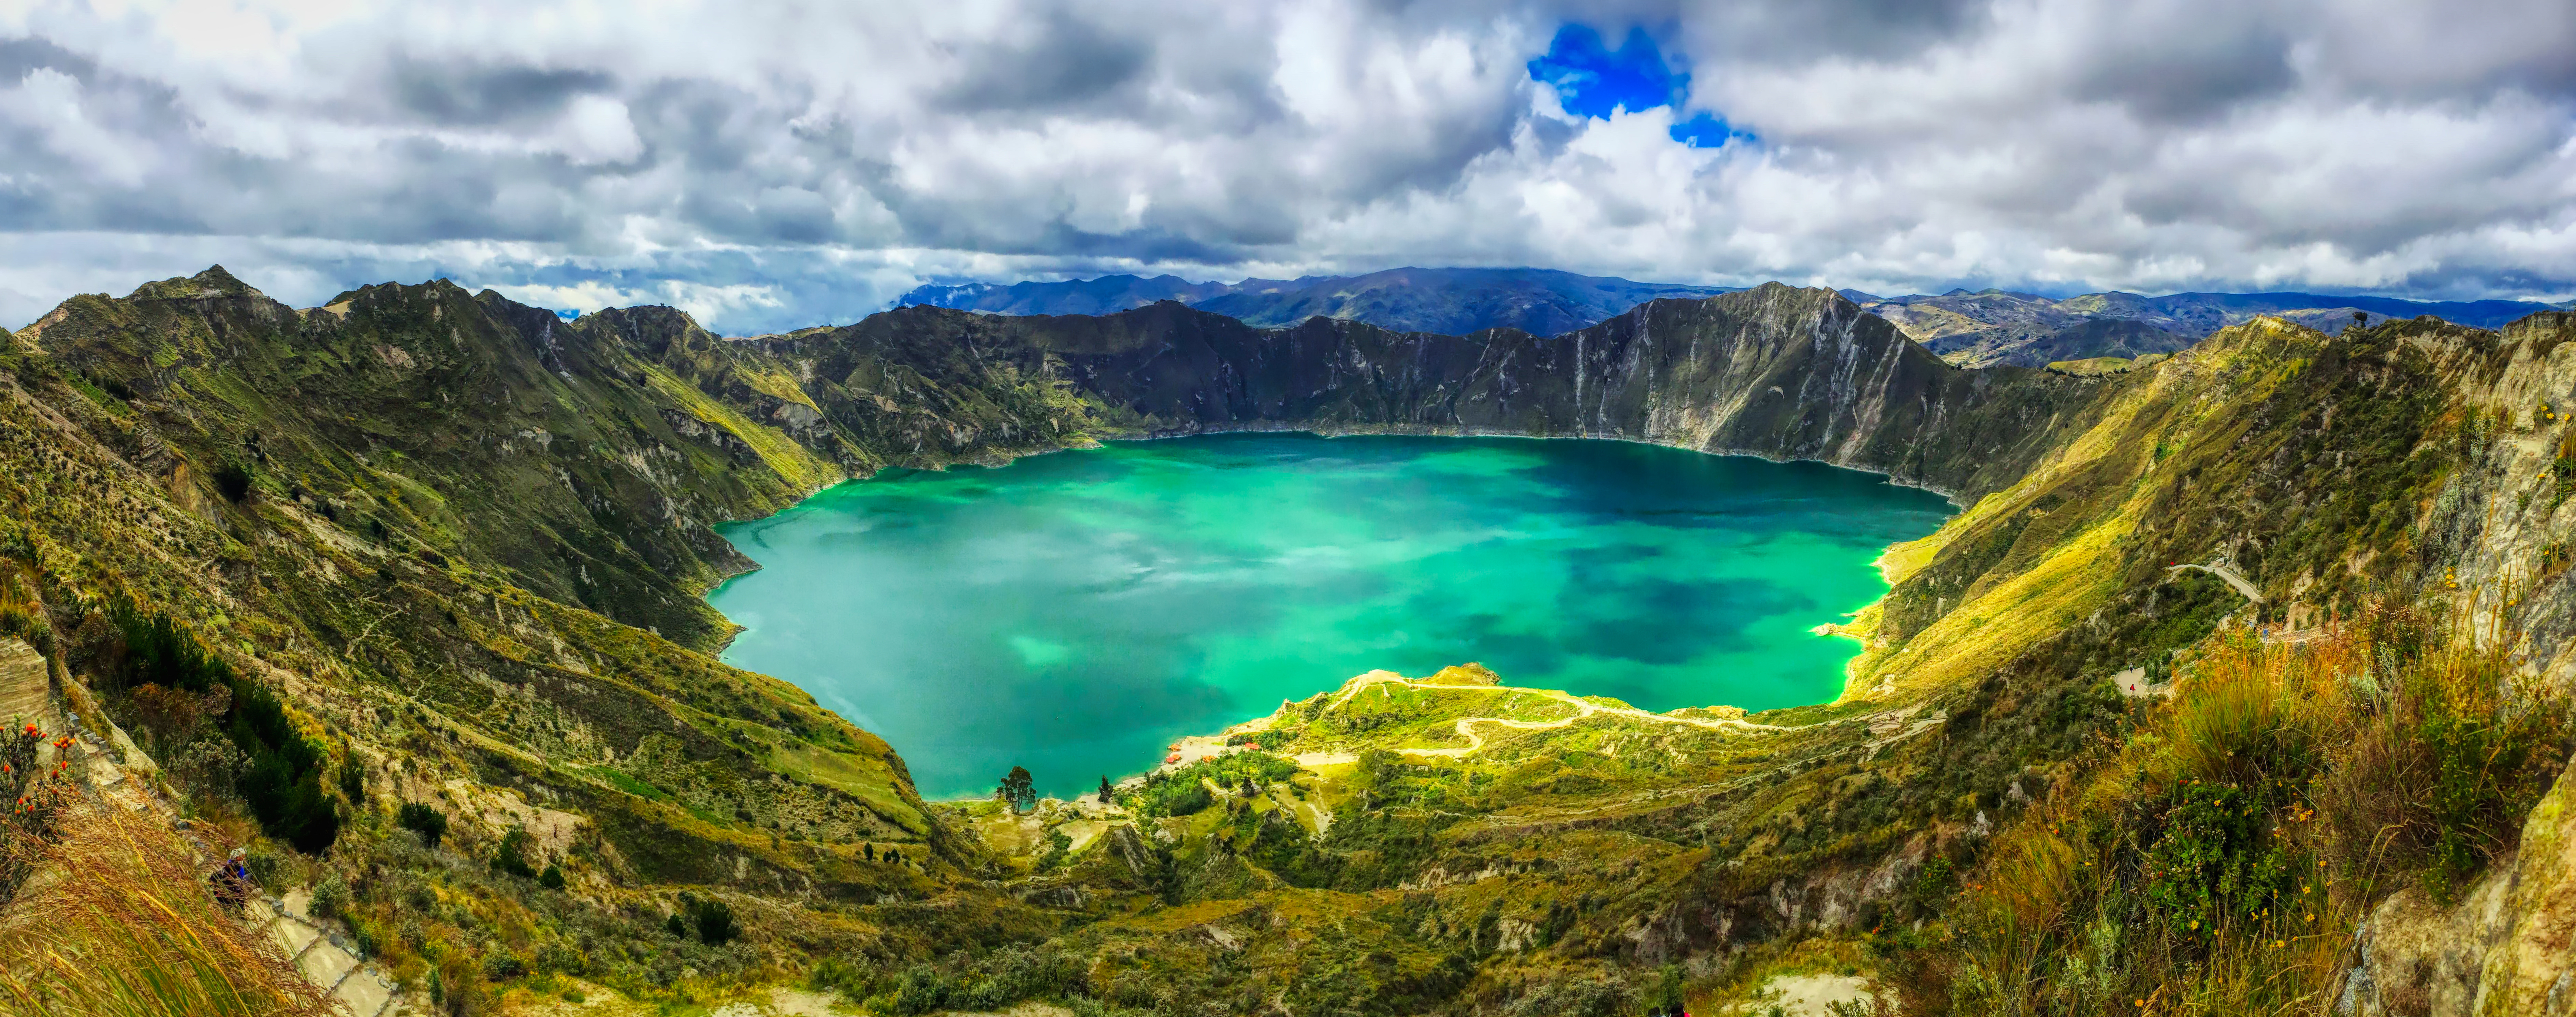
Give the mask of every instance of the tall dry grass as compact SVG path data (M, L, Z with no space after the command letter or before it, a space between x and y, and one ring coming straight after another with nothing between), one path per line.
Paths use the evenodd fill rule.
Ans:
M2352 929L2378 897L2412 879L2441 899L2464 888L2513 838L2525 813L2566 761L2571 733L2566 699L2522 678L2509 655L2402 609L2382 609L2307 645L2268 645L2239 632L2219 637L2186 668L2177 698L2141 721L2137 735L2085 763L2082 777L2001 830L1944 919L1947 948L1937 952L1913 1001L1935 1011L1987 1014L2283 1014L2319 1012L2339 986Z
M35 1017L294 1017L334 1012L320 992L297 973L281 949L219 908L184 842L148 817L87 802L65 814L60 843L22 841L13 848L31 855L37 874L0 915L0 1015Z

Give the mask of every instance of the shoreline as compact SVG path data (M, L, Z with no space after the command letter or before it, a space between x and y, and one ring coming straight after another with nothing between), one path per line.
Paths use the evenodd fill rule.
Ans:
M1112 442L1151 442L1233 434L1304 434L1325 440L1377 437L1485 438L1536 441L1608 441L1665 448L1717 457L1738 457L1785 465L1809 463L1880 477L1891 486L1920 490L1941 496L1952 508L1943 525L1965 510L1955 493L1928 483L1914 482L1885 471L1809 458L1782 458L1744 450L1713 450L1636 437L1579 434L1539 435L1503 430L1407 425L1379 427L1340 427L1254 422L1249 425L1219 428L1159 429L1082 440L1052 447L923 466L882 465L864 475L852 475L813 488L778 510L765 515L706 524L709 532L749 563L748 567L728 572L696 596L704 603L729 583L763 569L718 528L775 518L840 485L873 480L889 471L901 469L943 473L958 465L997 470L1027 458L1100 448ZM1852 697L1853 666L1871 650L1867 637L1851 628L1861 614L1885 602L1885 591L1867 604L1805 630L1816 636L1852 639L1856 652L1838 668L1843 672L1836 693L1817 702L1772 709L1791 709L1838 704ZM1173 735L1176 744L1212 739L1221 742L1227 733L1275 715L1275 711L1226 724L1215 734ZM709 655L731 668L722 658L748 629L719 612L731 628ZM989 793L923 799L933 805L982 801ZM1884 576L1884 559L1890 551L1910 541L1893 541L1866 565ZM1118 777L1118 784L1154 773L1169 764L1158 764ZM1680 707L1676 710L1742 709L1730 703ZM1545 690L1573 696L1581 695L1567 689ZM1328 693L1349 683L1338 685L1316 691Z

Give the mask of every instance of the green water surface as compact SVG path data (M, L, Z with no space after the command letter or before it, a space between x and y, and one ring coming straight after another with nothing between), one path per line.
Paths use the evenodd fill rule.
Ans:
M1381 667L1417 677L1455 662L1482 661L1510 682L1615 697L1652 711L1723 703L1757 710L1833 699L1855 644L1809 633L1884 593L1873 560L1888 543L1929 534L1950 511L1943 498L1859 472L1606 441L1241 434L1114 444L944 472L896 471L834 487L771 518L721 527L723 535L764 567L714 590L711 603L747 629L723 655L730 664L786 678L896 747L930 798L987 793L1011 765L1027 765L1047 793L1068 794L1152 766L1175 736L1209 733Z

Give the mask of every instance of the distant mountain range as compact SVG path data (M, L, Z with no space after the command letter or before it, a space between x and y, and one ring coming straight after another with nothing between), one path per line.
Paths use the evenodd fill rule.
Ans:
M1974 292L1958 288L1938 296L1918 295L1882 298L1851 289L1842 295L1897 325L1905 334L1962 367L2001 364L2031 366L2103 355L2129 357L2185 349L2213 331L2267 314L2285 318L2333 334L2365 315L2369 322L2430 315L2458 324L2491 329L2538 311L2569 309L2573 303L2556 305L2522 301L2425 302L2394 298L2287 292L2259 293L2184 293L2152 298L2118 291L2059 299L1992 289Z
M898 299L897 306L926 305L1011 315L1106 314L1172 299L1260 327L1286 327L1315 316L1358 321L1397 331L1463 335L1491 328L1515 328L1543 337L1583 328L1656 298L1705 298L1741 288L1651 283L1543 269L1401 268L1355 276L1311 276L1293 280L1247 279L1237 284L1194 283L1170 275L1148 278L1120 274L1089 280L919 287Z
M1357 321L1399 331L1464 335L1491 328L1514 328L1544 337L1587 327L1655 298L1705 298L1738 288L1652 283L1542 269L1401 268L1355 276L1311 276L1293 280L1248 279L1239 283L1193 282L1173 276L1112 275L1089 280L922 286L902 296L897 306L926 305L1006 315L1102 315L1170 299L1262 327L1287 327L1316 316ZM2269 313L2335 334L2361 313L2373 321L2431 315L2460 324L2490 329L2537 311L2576 308L2576 301L2556 305L2522 301L2427 302L2384 297L2297 293L2183 293L2156 298L2114 291L2057 299L2008 291L1956 289L1941 295L1878 296L1852 289L1839 292L1954 364L2031 366L2103 356L2134 357L2178 351L2219 329Z

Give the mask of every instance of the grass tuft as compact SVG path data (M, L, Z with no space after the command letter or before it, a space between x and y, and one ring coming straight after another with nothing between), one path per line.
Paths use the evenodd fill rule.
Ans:
M208 891L186 846L173 834L136 814L112 807L87 806L67 816L61 844L21 841L11 847L31 856L40 873L0 921L0 1014L61 1017L290 1017L331 1012L319 990L303 979L277 947L221 908Z

